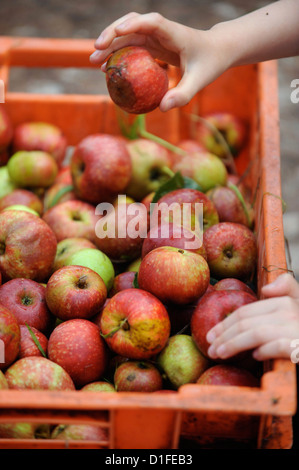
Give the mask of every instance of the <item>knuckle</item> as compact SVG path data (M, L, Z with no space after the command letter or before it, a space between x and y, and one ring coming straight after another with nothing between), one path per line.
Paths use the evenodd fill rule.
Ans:
M164 19L162 15L158 12L152 12L151 14L151 18L154 23L161 23L163 20Z

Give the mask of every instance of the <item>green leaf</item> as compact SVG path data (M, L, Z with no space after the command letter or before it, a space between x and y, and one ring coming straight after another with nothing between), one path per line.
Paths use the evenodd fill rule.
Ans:
M182 176L181 172L176 172L169 180L162 184L156 192L152 200L152 203L156 203L161 197L174 190L186 188L195 189L202 192L202 189L198 183L192 179L188 177Z
M28 324L25 321L25 324L35 344L43 356L43 357L47 358L46 354L43 349L38 340L36 336Z
M56 194L53 199L50 205L49 204L49 208L51 208L57 204L62 197L63 196L67 193L73 191L74 188L73 185L67 185L63 187L56 193Z
M188 177L184 176L183 175L184 184L184 188L196 189L197 190L201 192L203 192L202 187L194 180Z
M139 288L138 279L138 272L136 272L134 278L133 283L133 287L135 288Z

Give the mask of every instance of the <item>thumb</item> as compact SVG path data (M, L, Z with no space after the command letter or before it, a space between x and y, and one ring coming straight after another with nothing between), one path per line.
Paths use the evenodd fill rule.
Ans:
M288 273L283 273L285 274L280 275L276 280L262 288L262 294L266 297L272 297L289 296L296 299L299 299L299 285L292 275Z
M194 75L195 74L191 72L185 72L183 76L177 86L169 90L164 96L160 104L160 109L164 112L175 107L180 107L186 105L193 97L199 90L198 83Z

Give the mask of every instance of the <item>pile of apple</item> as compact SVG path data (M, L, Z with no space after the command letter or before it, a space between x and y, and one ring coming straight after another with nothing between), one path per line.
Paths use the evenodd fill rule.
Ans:
M186 383L258 386L257 366L248 353L227 361L215 362L208 358L206 336L209 329L240 306L256 300L254 289L257 249L251 208L246 187L237 183L239 177L230 173L222 159L223 149L215 135L204 125L198 123L197 139L178 142L175 152L154 141L140 136L133 139L105 134L88 135L72 149L59 128L46 122L25 122L13 128L3 103L0 108L0 335L2 349L0 359L0 389L67 390L87 391L176 393ZM203 244L195 250L185 250L186 232L169 218L159 220L158 232L153 237L150 222L150 205L152 201L169 205L173 202L193 204L203 203ZM22 423L0 425L0 437L50 437L54 439L82 439L105 440L105 431L96 426L65 426L59 423L55 428ZM104 215L96 210L98 203L110 203L128 226L132 220L130 205L135 202L144 204L148 209L138 223L145 230L145 237L131 238L126 231L123 237L98 237L96 227ZM234 156L238 155L246 136L245 128L236 117L224 112L205 117L225 136ZM161 236L163 224L168 224L170 229L168 239Z

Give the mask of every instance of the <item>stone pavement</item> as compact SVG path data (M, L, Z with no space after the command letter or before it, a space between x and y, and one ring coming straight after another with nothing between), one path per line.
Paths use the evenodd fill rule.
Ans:
M120 16L132 11L142 13L157 11L169 18L192 27L206 29L217 22L232 19L271 2L256 0L240 0L222 1L200 0L109 0L109 2L97 0L73 0L69 3L58 0L1 0L0 9L0 35L46 37L96 38L103 28ZM299 57L279 60L279 92L281 135L281 169L283 198L288 206L284 218L284 231L290 247L292 267L299 281L299 212L297 192L299 185L299 131L299 105L291 102L290 95L292 90L290 86L292 79L299 79ZM37 91L51 93L106 93L105 81L99 82L98 72L93 70L58 69L45 71L36 69L30 71L22 69L14 69L11 74L10 90Z

